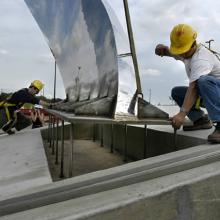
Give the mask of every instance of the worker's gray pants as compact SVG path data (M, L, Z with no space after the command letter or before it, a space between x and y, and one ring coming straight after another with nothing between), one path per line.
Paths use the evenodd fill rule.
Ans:
M7 121L7 116L4 108L0 108L0 129L1 129L3 125L7 123L8 119Z
M31 125L32 123L30 119L31 118L29 118L22 113L21 112L17 112L17 117L16 121L17 120L14 127L15 127L17 131L19 131ZM0 128L4 127L2 126L4 125L8 122L6 113L4 108L3 108L1 109L0 110Z

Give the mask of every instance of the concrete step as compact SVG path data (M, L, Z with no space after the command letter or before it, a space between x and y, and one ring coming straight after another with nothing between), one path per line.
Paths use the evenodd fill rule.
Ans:
M21 193L25 193L29 189L35 187L44 185L52 182L48 167L41 136L39 128L32 130L27 130L16 133L13 135L2 134L0 137L0 152L1 150L0 159L0 200L3 200L9 197L13 197Z
M26 220L30 219L35 220L43 219L48 220L61 219L82 220L114 220L112 219L122 220L126 219L131 220L135 219L142 220L148 219L149 220L161 219L166 220L174 219L185 220L205 220L209 219L218 220L220 216L219 210L220 180L220 170L219 172L220 161L206 165L176 173L156 178L146 181L102 192L64 201L33 209L29 209L25 211L5 216L0 219L5 220L15 220L19 219Z
M135 184L146 181L150 181L161 177L193 169L219 161L220 157L220 145L209 145L207 144L187 149L152 158L135 162L117 167L106 170L88 174L63 181L35 188L20 194L19 196L12 198L5 199L0 202L0 214L1 216L30 209L44 206L90 195L97 193L106 191Z

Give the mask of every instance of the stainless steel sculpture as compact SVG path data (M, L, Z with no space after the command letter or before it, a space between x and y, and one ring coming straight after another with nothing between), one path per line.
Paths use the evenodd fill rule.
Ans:
M55 107L59 110L69 111L79 115L84 115L93 116L97 115L102 116L114 117L115 112L126 113L133 94L135 93L136 87L134 66L133 61L131 56L123 56L128 53L130 49L129 42L116 16L106 0L47 0L25 0L26 3L44 35L53 54L61 73L65 88L67 97L67 102Z
M85 113L90 115L97 114L112 115L114 111L115 100L117 96L118 86L118 79L117 56L114 34L110 20L104 6L101 1L92 1L86 0L76 0L72 1L68 0L40 0L36 1L32 0L24 0L31 11L39 26L46 38L60 70L68 99L68 103L59 107L65 110L75 111L77 107L77 113L81 114ZM82 108L82 105L86 105L97 102L97 107L100 107L101 100L107 104L102 104L102 108L91 109L91 112L85 111L86 107ZM76 104L81 103L80 109Z

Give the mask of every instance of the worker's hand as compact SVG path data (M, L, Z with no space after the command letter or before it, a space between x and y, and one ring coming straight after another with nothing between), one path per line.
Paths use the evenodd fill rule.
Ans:
M54 105L53 103L50 103L48 106L49 109L53 109Z
M49 103L49 104L48 108L51 109L55 109L56 107L59 103L60 102L56 102L54 103Z
M161 44L158 44L155 49L155 54L162 57L162 56L166 56L169 55L169 47L165 45Z
M184 112L180 112L171 118L169 119L173 122L172 123L173 128L177 129L181 129L180 128L183 124L185 120L186 114Z

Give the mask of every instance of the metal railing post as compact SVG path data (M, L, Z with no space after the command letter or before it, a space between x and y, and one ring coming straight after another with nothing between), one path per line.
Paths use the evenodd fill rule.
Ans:
M58 147L59 141L59 118L57 118L56 125L56 143L55 158L55 164L58 164L58 160L59 150L59 145Z
M124 162L127 162L127 124L125 124L124 127Z
M61 158L60 173L60 178L63 178L64 176L64 120L62 120L61 136Z
M74 132L73 134L74 130L74 126L72 122L70 125L70 150L69 165L69 177L72 177L73 175L73 161L74 145L73 140Z

